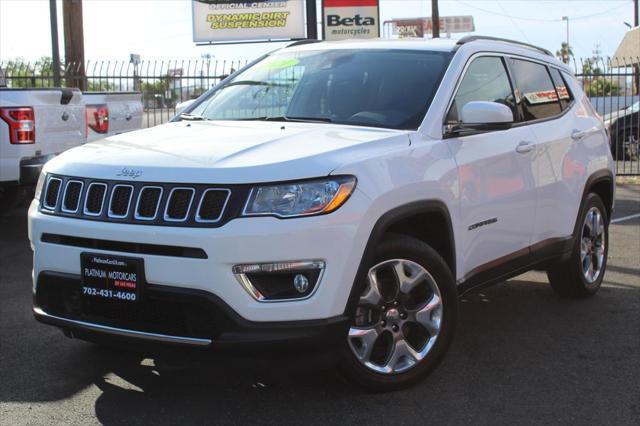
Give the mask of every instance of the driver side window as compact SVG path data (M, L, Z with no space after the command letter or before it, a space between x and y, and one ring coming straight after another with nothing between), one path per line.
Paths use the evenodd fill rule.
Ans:
M516 106L515 99L508 75L502 58L491 56L475 58L468 68L458 88L447 117L447 123L451 124L455 124L460 122L462 108L469 102L474 101L485 101L501 103L509 107L516 117Z

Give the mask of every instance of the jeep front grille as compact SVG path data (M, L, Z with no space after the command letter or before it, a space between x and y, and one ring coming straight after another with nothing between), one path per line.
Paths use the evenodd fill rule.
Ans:
M222 188L204 184L179 184L138 182L106 181L60 176L49 176L41 203L41 212L48 214L92 220L173 226L220 226L230 218L231 213L227 214L227 206L233 195L237 192L238 200L244 200L248 189L242 188L235 192L228 188Z

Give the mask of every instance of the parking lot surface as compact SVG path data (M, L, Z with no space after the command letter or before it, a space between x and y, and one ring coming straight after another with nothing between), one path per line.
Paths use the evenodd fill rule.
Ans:
M368 394L347 382L333 371L331 361L292 353L284 359L229 357L195 359L188 355L154 359L138 352L102 348L85 342L65 338L59 330L36 323L31 314L31 252L26 235L26 210L25 203L0 216L0 425L41 424L257 424L516 424L640 424L640 216L611 224L609 263L603 287L595 297L585 300L563 300L554 295L543 273L533 272L467 296L462 300L458 332L447 358L426 381L410 389L389 394ZM640 185L618 185L615 220L640 213Z

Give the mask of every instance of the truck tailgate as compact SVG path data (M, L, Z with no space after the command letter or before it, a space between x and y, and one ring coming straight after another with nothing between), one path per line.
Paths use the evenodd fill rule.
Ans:
M91 114L95 113L97 107L102 106L106 106L108 111L108 124L106 132L99 133L91 126L93 117L89 116L89 127L87 139L91 141L113 135L140 129L142 126L143 113L142 94L139 92L84 92L83 95L84 102L87 107L87 111Z
M29 144L12 144L10 140L8 123L0 120L0 182L15 181L22 183L30 183L33 174L37 172L43 163L51 157L83 143L86 137L86 126L85 111L81 92L76 89L39 89L0 89L0 107L4 108L21 107L28 107L33 108L35 127L35 143ZM36 169L29 172L29 182L25 182L24 171L29 168Z

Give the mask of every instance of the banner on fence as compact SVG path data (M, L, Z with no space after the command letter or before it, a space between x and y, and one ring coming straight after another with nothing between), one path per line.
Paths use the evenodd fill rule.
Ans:
M380 36L379 23L379 0L323 0L323 32L325 40L339 40L357 38L375 38Z
M195 43L210 42L230 42L298 39L305 38L305 17L303 0L257 0L249 1L211 0L192 0L193 20L193 39Z

